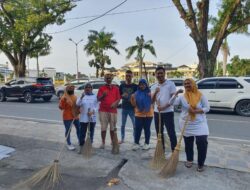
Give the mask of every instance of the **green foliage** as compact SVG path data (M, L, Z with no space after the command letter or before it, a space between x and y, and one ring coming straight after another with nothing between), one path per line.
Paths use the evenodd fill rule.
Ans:
M65 13L71 10L75 5L67 0L52 0L48 1L28 0L14 0L10 1L4 1L0 3L0 50L5 53L8 58L13 66L17 76L25 75L25 60L27 55L33 55L39 53L48 47L49 47L49 43L52 39L52 36L42 31L46 28L46 26L53 24L61 25L65 22L64 17Z
M168 78L180 78L184 76L184 73L177 71L171 71L173 72L168 72L167 75Z
M102 31L89 30L90 33L88 37L88 41L84 48L84 49L89 57L91 54L94 58L93 59L89 61L89 65L96 68L96 77L100 76L99 75L99 69L101 69L101 76L105 75L104 74L105 64L111 65L111 60L109 56L107 55L107 51L111 50L115 52L116 54L120 54L119 50L116 48L117 42L114 38L113 40L114 34L111 32L104 32L105 28L104 28L100 30Z
M229 75L236 76L243 76L250 75L250 59L240 59L238 55L236 56L234 56L231 60L231 62L232 63L228 64L227 68L229 73Z
M217 64L214 72L214 76L223 76L223 62L217 62Z

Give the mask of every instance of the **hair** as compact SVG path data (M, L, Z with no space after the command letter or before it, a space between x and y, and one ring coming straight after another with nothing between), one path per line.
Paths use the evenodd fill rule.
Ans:
M165 74L165 68L161 66L160 66L156 68L155 71L156 72L160 70L163 70Z
M133 74L131 70L126 70L126 74Z
M85 88L89 86L92 88L93 88L91 83L86 83L84 87Z

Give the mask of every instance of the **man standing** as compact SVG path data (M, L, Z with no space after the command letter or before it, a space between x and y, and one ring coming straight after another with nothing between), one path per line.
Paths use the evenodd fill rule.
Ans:
M99 115L101 126L101 131L102 143L100 147L100 148L104 149L105 147L106 131L108 127L108 123L110 126L110 135L112 143L113 143L114 137L114 129L116 128L117 118L117 107L119 103L120 99L120 97L119 88L111 83L113 78L112 74L108 73L109 74L105 74L104 79L106 83L104 86L100 87L97 96L99 102L100 100Z
M125 83L120 85L120 89L119 87L121 98L122 96L122 116L121 135L121 141L118 143L122 144L124 142L125 136L125 127L127 119L128 114L132 122L133 128L133 135L134 137L135 125L135 119L134 108L131 103L130 100L131 96L137 89L137 85L133 83L132 82L132 78L133 76L132 71L128 70L127 70L125 75L126 79Z
M154 85L151 89L153 93L152 94L153 98L152 98L155 103L154 113L155 127L157 135L158 135L159 131L159 113L161 117L161 128L162 140L164 151L165 149L164 137L163 133L164 129L164 125L166 126L167 132L170 140L172 152L174 150L177 143L177 141L174 122L174 111L173 106L170 106L169 103L170 98L173 96L176 91L176 88L174 82L165 79L165 69L162 67L157 67L155 71L155 74L158 81L158 83Z

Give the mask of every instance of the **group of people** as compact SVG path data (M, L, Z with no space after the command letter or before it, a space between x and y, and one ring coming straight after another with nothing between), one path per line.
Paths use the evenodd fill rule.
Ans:
M174 82L170 81L165 78L165 69L162 67L157 67L154 74L159 82L150 87L145 79L140 79L137 85L132 82L133 74L130 70L126 70L126 81L118 87L112 83L113 76L109 73L104 75L104 79L106 83L104 86L100 87L97 95L93 94L91 84L87 83L84 87L84 91L81 97L77 98L74 94L74 86L67 86L64 95L60 100L59 107L63 113L63 119L65 127L65 135L69 150L73 150L76 148L71 144L70 137L70 126L74 124L79 142L80 147L84 145L87 130L89 125L91 142L93 143L97 112L99 113L99 119L101 127L101 138L102 140L100 148L104 149L106 144L106 133L109 125L111 141L113 144L117 121L117 107L122 100L122 112L121 137L119 143L121 144L125 142L125 132L127 117L130 117L133 127L133 145L132 150L136 151L141 148L146 151L150 148L151 124L154 117L156 135L161 134L163 147L165 151L164 134L164 125L169 136L172 152L177 144L177 140L174 121L174 105L181 105L181 112L179 120L179 125L182 129L186 120L188 121L184 135L185 150L187 160L184 165L188 168L192 167L194 154L193 148L194 138L196 140L198 155L198 166L197 171L203 171L207 152L208 143L207 139L209 132L205 113L209 111L209 105L207 100L197 88L195 81L192 79L185 79L184 84L185 91L182 95L182 90L177 91ZM144 130L145 140L144 144L140 144L140 140L142 129Z

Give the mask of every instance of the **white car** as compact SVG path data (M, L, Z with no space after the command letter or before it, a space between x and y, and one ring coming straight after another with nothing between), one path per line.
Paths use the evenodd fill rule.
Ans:
M197 82L198 87L201 92L205 95L208 100L210 104L211 110L225 110L234 111L238 114L244 116L250 116L250 77L212 77L210 78L205 78Z

